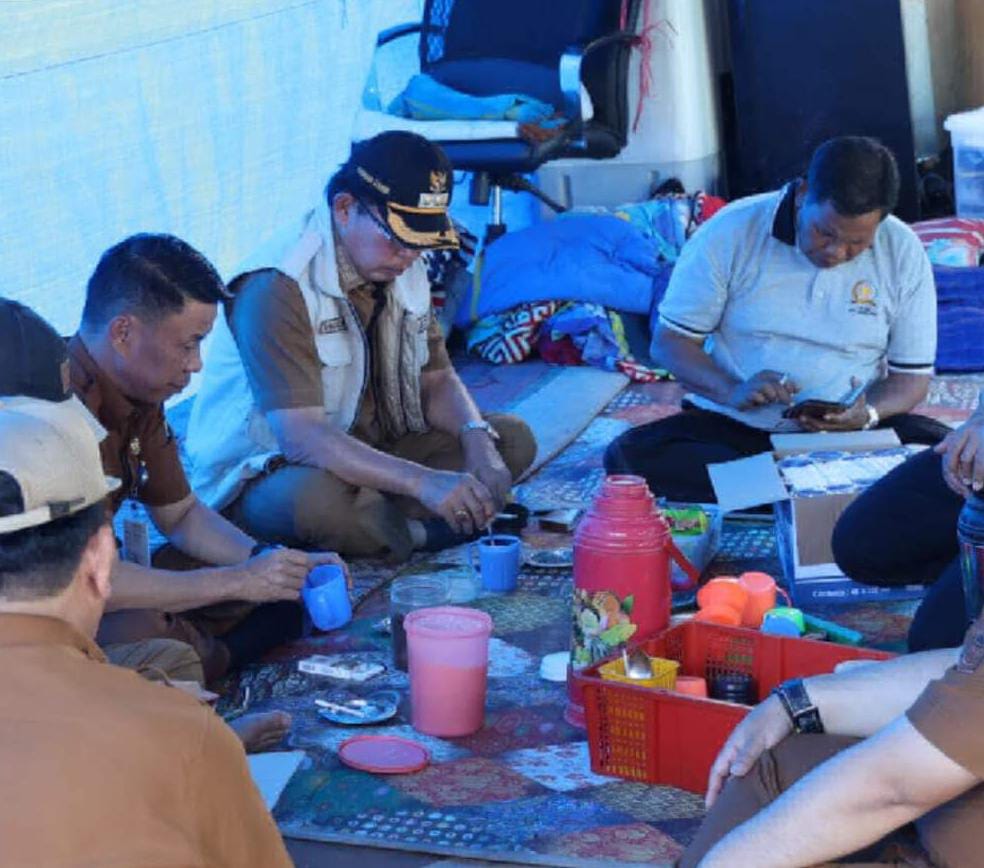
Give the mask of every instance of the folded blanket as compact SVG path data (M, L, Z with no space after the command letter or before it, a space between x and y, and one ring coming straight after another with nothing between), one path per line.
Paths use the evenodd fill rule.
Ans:
M421 120L455 119L460 120L509 120L546 127L563 123L562 119L552 119L557 112L552 105L521 94L506 94L487 96L475 96L458 91L443 84L426 74L417 74L410 79L404 91L391 102L387 110L391 114Z

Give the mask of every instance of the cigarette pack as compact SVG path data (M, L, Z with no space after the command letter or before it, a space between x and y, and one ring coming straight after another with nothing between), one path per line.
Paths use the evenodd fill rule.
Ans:
M298 670L309 674L323 675L343 680L362 682L384 671L383 665L353 656L335 656L313 655L298 662Z

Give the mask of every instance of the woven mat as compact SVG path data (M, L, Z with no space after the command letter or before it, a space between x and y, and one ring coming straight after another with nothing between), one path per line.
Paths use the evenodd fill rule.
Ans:
M423 737L409 727L409 707L405 698L396 717L385 726L353 729L330 724L314 714L313 698L331 696L338 684L297 672L296 660L309 654L356 651L386 664L390 638L374 629L388 583L398 572L366 561L354 565L361 616L345 629L284 648L265 663L248 668L230 688L225 701L232 703L249 686L253 709L284 708L295 715L288 746L305 750L308 758L287 787L274 812L284 834L307 839L519 863L584 866L672 863L693 837L703 812L700 797L673 788L651 787L591 774L585 733L564 723L565 687L540 680L536 671L541 654L568 648L570 577L568 570L525 570L515 595L479 598L474 605L491 613L496 623L485 727L465 740ZM611 439L626 428L677 411L680 391L675 383L664 383L626 388L562 452L519 488L520 499L532 507L589 504L602 480L601 452ZM341 766L335 752L343 738L365 732L404 734L428 746L432 765L416 775L382 777ZM730 574L753 568L779 574L771 525L726 522L721 549L707 571L710 575ZM913 604L863 604L844 610L817 612L861 631L872 644L890 645L905 633ZM936 381L924 411L953 423L965 417L984 378L952 378ZM459 552L415 559L400 572L439 571L461 561ZM388 687L406 693L407 676L389 669L370 683L373 690ZM528 544L545 547L569 543L569 538L528 533ZM681 596L673 608L686 609L693 601Z
M276 804L275 817L285 835L304 839L533 864L582 866L672 863L693 836L703 812L700 797L671 788L649 787L591 774L585 731L571 727L563 719L567 687L540 679L538 671L541 655L568 648L571 582L570 570L523 570L515 593L479 597L472 605L490 613L494 621L485 726L475 735L457 740L422 736L410 727L407 676L390 668L361 689L395 689L405 696L396 718L381 726L336 727L315 714L314 697L337 698L338 682L297 672L296 659L314 653L357 652L365 658L389 664L390 638L377 630L376 615L360 618L344 629L297 643L262 665L250 667L240 675L238 693L249 687L253 710L285 709L295 716L288 747L305 751L307 758ZM384 777L345 768L336 757L337 746L347 737L365 733L404 735L424 745L431 752L431 766L418 774ZM449 552L413 566L414 571L447 569ZM377 610L381 592L369 597L363 610Z

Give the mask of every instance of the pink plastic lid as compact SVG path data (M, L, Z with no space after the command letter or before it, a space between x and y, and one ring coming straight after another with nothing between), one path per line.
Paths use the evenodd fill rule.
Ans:
M404 774L418 771L429 765L430 757L428 750L416 742L396 736L372 735L350 737L339 746L338 756L348 766L365 771L383 774Z
M471 608L447 606L414 610L405 617L404 628L408 634L442 638L450 637L459 638L468 638L491 634L493 623L491 617L485 612Z

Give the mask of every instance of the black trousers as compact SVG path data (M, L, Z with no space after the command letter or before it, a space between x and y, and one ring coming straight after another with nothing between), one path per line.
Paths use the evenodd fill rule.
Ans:
M845 573L857 581L878 586L921 584L930 586L910 628L908 642L910 651L959 646L963 640L967 625L955 525L964 500L948 488L942 478L941 456L927 449L896 468L858 497L841 516L834 530L832 545L836 562Z
M606 473L628 473L643 476L655 496L685 502L716 503L706 465L734 460L771 450L770 432L751 427L721 414L702 410L685 403L682 413L633 428L621 435L607 447L604 457ZM902 414L887 419L879 428L893 428L902 442L935 445L951 430L933 419L913 414Z

